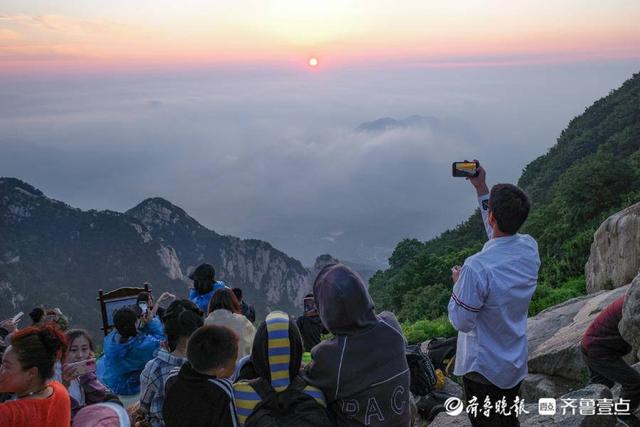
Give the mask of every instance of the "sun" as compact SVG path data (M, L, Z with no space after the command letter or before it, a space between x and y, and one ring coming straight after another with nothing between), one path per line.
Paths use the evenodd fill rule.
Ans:
M315 57L311 57L308 61L309 66L312 67L317 67L319 64L318 59Z

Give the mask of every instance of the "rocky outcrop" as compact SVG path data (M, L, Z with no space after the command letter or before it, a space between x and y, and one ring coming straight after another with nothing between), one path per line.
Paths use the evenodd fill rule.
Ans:
M542 374L530 373L523 381L521 385L520 393L523 399L528 402L536 402L540 398L560 396L581 387L581 383L577 381L568 380L562 377Z
M613 215L603 222L594 235L590 256L585 268L585 275L588 293L593 293L601 290L612 289L628 284L640 272L640 202L620 212Z
M556 307L552 307L540 313L529 321L528 335L537 341L529 350L529 360L528 364L530 373L542 374L578 383L586 380L585 366L582 360L580 346L582 336L591 322L599 312L620 296L626 292L628 286L609 291L603 291L590 297L582 297L571 300ZM551 326L552 319L556 318L556 309L558 313L559 325ZM568 314L575 313L572 317ZM549 328L545 333L545 328ZM541 338L546 335L546 339Z

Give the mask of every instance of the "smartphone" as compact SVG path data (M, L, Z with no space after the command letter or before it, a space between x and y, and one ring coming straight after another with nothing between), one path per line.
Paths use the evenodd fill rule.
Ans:
M454 162L452 165L452 177L474 177L478 176L479 162Z
M65 365L73 369L78 376L85 375L85 374L95 372L96 368L96 363L95 359L87 359L82 361L70 363Z
M142 313L145 317L148 313L148 306L146 302L140 302L138 305L142 311Z
M16 324L20 321L24 314L23 312L20 312L17 314L11 319L12 323Z

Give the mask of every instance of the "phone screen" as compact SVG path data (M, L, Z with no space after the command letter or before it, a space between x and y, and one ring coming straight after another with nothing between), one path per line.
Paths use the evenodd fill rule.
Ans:
M148 306L146 302L141 302L138 304L140 308L141 309L143 314L146 315L148 312Z
M479 165L475 162L454 162L452 166L452 172L454 177L473 177L477 176L477 169Z

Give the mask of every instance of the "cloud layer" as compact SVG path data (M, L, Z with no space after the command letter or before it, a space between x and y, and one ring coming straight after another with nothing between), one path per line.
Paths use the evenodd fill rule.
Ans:
M192 217L221 233L264 239L309 265L317 255L325 252L350 261L381 263L400 239L410 237L426 239L466 218L474 207L473 194L467 183L450 177L450 162L477 157L487 166L491 181L514 181L527 163L547 150L571 118L630 76L638 64L624 62L608 64L445 70L393 68L305 74L271 70L215 70L168 75L156 74L47 80L19 79L0 83L0 175L19 177L42 189L47 194L79 207L125 211L146 197L161 196L184 208ZM416 114L437 118L443 126L405 128L370 134L354 130L362 123L384 117L404 118Z

